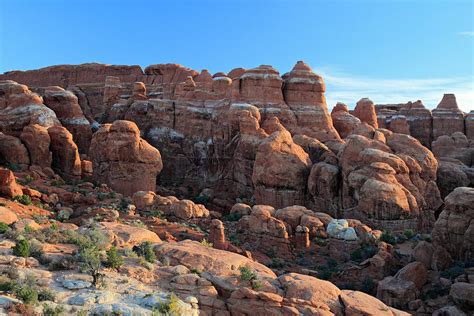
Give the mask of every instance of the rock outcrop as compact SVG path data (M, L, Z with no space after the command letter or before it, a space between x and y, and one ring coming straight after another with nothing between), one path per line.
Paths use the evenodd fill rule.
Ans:
M50 168L52 163L52 154L50 148L51 139L46 128L42 126L37 124L32 124L34 125L29 125L24 128L20 136L21 141L25 144L29 154L31 165L37 165L43 168Z
M453 260L469 261L474 259L474 255L474 203L474 188L458 187L445 198L445 206L434 226L432 233L433 244L436 252L442 252L442 247L446 250Z
M357 102L354 112L354 115L362 121L360 122L362 122L366 123L375 128L378 128L378 123L374 104L371 100L367 98L363 98Z
M43 98L46 106L53 110L63 126L73 135L73 139L78 147L80 153L88 154L92 132L89 121L86 119L78 102L78 98L72 92L57 86L52 86L45 89Z
M304 151L302 147L294 143L290 133L287 131L277 131L262 142L258 148L253 169L252 179L255 189L254 195L258 204L268 204L279 208L292 205L299 205L304 204L304 193L306 185L306 179L311 163L308 154Z
M156 177L163 167L160 152L140 137L140 132L137 126L133 122L125 121L116 121L112 124L104 124L93 136L89 153L93 164L94 178L101 183L105 183L115 190L126 195L131 195L137 191L154 191L156 186Z
M10 80L0 81L0 132L18 137L21 133L24 127L31 124L38 124L47 128L56 125L60 125L59 121L55 115L54 111L45 106L41 97L37 94L30 91L27 86L18 83Z
M53 126L48 129L48 132L51 142L50 148L52 153L53 168L63 177L67 179L80 178L82 173L81 163L77 145L74 143L72 134L64 127L60 126Z
M462 111L458 108L457 102L454 94L445 94L440 102L436 108L432 111L433 119L433 139L436 140L439 136L446 135L450 135L456 132L464 133L464 115Z

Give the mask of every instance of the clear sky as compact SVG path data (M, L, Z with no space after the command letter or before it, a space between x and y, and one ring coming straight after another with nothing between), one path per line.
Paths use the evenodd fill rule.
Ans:
M421 98L428 107L435 107L444 93L456 93L459 105L466 111L474 109L474 0L468 0L397 0L334 0L318 1L200 0L149 1L143 0L35 0L0 0L0 73L11 70L28 70L55 64L75 64L89 62L98 62L110 64L137 64L144 66L149 64L175 62L197 70L208 69L212 72L228 71L236 67L252 68L261 64L271 64L283 74L291 69L296 61L303 60L326 79L328 103L331 108L338 100L352 105L361 97L369 97L377 103L404 102Z

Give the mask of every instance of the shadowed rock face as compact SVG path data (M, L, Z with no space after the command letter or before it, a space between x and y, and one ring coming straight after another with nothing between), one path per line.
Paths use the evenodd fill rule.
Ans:
M453 260L470 261L474 259L474 223L473 219L474 215L474 188L458 187L447 196L445 200L445 204L444 208L435 224L432 234L433 242L436 251L443 251L438 248L445 248Z

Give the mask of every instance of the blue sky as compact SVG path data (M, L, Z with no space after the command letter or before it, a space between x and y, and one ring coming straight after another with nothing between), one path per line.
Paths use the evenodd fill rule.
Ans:
M52 0L46 1L0 0L0 72L33 69L54 64L75 64L87 62L98 62L110 64L138 64L144 66L149 64L175 62L198 70L206 68L213 72L230 70L236 67L252 68L261 64L271 64L283 74L291 69L297 60L304 60L325 78L328 87L327 95L330 108L339 100L352 105L362 97L369 97L378 103L401 102L422 99L427 106L434 108L444 93L456 92L460 106L466 111L474 108L474 1L438 0L399 1L379 0L269 1L183 0L179 1L111 0Z

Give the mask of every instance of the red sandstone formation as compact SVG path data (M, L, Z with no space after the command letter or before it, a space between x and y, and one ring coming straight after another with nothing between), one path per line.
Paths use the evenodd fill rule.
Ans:
M435 110L432 111L433 117L433 139L436 140L439 136L444 135L450 135L455 132L459 132L464 133L464 115L462 111L458 108L455 96L454 94L445 94Z
M0 131L7 134L18 137L21 133L24 127L31 124L38 124L45 127L48 127L60 124L53 110L46 107L43 103L42 98L38 95L30 91L27 86L19 84L13 81L8 80L6 81L0 81Z
M331 113L332 120L335 128L341 137L341 138L345 138L351 134L352 134L355 129L361 124L361 121L356 117L349 113L349 111L346 105L342 103L337 103L333 109Z
M156 176L161 170L163 165L161 160L161 156L159 151L140 138L140 133L137 126L134 123L125 121L116 121L112 124L105 124L93 136L90 149L90 154L93 164L94 178L101 183L107 183L110 187L119 192L127 195L131 195L137 191L154 191L156 186Z
M48 133L51 140L51 147L54 168L62 177L70 179L73 178L80 178L82 172L80 159L77 145L74 143L72 134L65 128L60 126L53 126L48 129Z
M30 159L32 165L37 165L43 168L51 167L52 159L52 154L50 150L50 146L51 140L47 129L42 126L37 124L33 124L25 127L22 132L20 136L21 141L25 144L28 150Z
M375 112L375 108L374 104L371 100L367 98L364 98L358 101L354 111L354 115L359 118L362 122L366 123L375 128L378 128L378 124L377 117Z
M78 102L78 98L70 91L65 90L60 87L53 86L46 88L43 97L45 105L54 111L61 123L73 136L74 141L78 147L80 153L88 154L92 132L89 122L85 117Z
M310 168L311 162L307 153L298 145L294 143L290 133L287 130L274 133L262 142L258 148L253 169L252 179L255 189L254 195L258 204L268 204L277 207L281 207L298 204L299 205L304 204L304 193L306 184L305 180Z
M447 251L449 258L441 262L432 262L437 269L442 270L450 265L451 260L472 261L474 257L474 199L474 188L458 187L446 197L444 208L434 226L432 233L434 252L437 257L441 257L440 253Z

